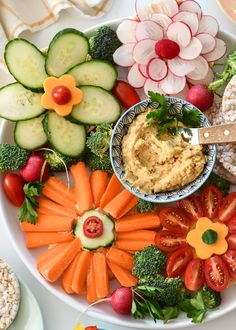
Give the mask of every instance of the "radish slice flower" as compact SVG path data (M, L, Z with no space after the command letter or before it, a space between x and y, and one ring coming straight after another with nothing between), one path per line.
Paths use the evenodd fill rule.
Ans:
M176 95L185 95L188 90L189 86L197 84L202 81L210 83L214 78L212 70L210 68L210 63L223 57L226 51L226 45L223 40L216 38L219 29L219 25L215 18L209 15L203 15L200 5L194 0L185 0L180 3L176 0L136 0L135 4L136 12L136 19L125 19L119 26L117 30L117 35L123 45L116 50L113 57L115 63L127 69L126 78L131 85L136 88L143 88L146 95L150 89L163 94Z

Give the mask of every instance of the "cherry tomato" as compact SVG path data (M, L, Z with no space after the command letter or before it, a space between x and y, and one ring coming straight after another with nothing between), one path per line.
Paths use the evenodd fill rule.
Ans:
M158 232L157 231L155 238L155 245L163 251L167 252L171 252L186 244L186 239L184 235L179 233L175 233L167 230L163 230Z
M201 191L200 198L204 213L204 216L208 217L212 219L217 216L218 206L222 199L222 194L220 190L216 187L212 185L208 185Z
M227 286L229 281L229 273L226 265L222 258L216 255L211 257L205 261L204 269L205 277L207 284L209 287L216 291L220 291L224 290Z
M100 237L103 233L103 223L101 219L95 216L89 216L85 221L83 225L83 230L86 237L91 238L95 238Z
M191 248L187 246L182 246L173 253L169 258L167 262L166 269L166 270L168 277L176 277L181 275L184 273L187 266L190 261L192 260L193 256L193 252Z
M236 214L236 192L232 192L225 197L220 204L220 206L218 210L218 219L223 222L227 222L228 221Z
M86 330L97 330L99 329L95 326L89 326L84 329Z
M202 286L204 282L204 262L200 258L196 258L192 260L188 263L188 264L185 271L185 275L184 279L185 285L186 288L191 291L195 291L199 290Z
M25 199L25 195L23 189L24 184L24 180L18 175L13 173L9 173L4 177L3 182L3 189L5 193L5 194L12 204L13 204L18 207L20 207L23 203Z
M116 84L113 89L112 91L115 96L116 96L123 107L128 108L129 108L136 104L140 102L140 98L137 93L136 90L132 86L125 82L120 80L117 80Z
M177 206L185 211L188 216L194 221L196 221L201 217L203 216L203 210L199 199L198 196L194 195L192 195L188 197L177 202Z
M182 233L187 233L189 230L191 226L191 221L189 221L184 212L180 209L176 207L169 207L161 210L159 214L160 220L163 227L173 232Z
M228 223L228 228L229 234L236 233L236 216L235 216L231 218Z
M228 270L231 277L236 280L236 250L233 250L229 249L222 257L228 267Z
M54 87L51 94L54 101L59 105L63 105L68 103L71 99L71 92L69 88L65 86L57 86L55 87Z

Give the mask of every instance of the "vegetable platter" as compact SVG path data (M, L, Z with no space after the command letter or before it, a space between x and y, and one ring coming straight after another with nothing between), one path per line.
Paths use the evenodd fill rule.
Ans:
M13 245L22 260L38 281L59 298L81 312L88 308L88 303L99 302L87 311L91 317L122 326L138 329L181 328L219 317L235 308L236 286L229 285L235 275L233 270L227 260L235 260L233 255L227 255L228 259L224 262L218 255L225 253L229 244L232 250L235 244L235 224L230 206L235 207L231 198L220 201L222 192L215 187L215 177L200 194L201 203L195 195L191 199L178 204L174 216L169 218L170 209L142 203L123 188L112 172L108 157L109 135L123 108L127 109L146 97L150 90L156 95L165 93L184 98L189 97L189 85L210 84L204 78L214 79L209 63L223 57L227 46L227 53L234 51L236 37L222 31L217 34L218 26L214 18L203 16L196 1L187 0L178 4L173 0L165 1L167 13L157 17L160 23L153 23L150 13L144 6L150 6L150 1L136 0L136 14L140 20L129 19L109 21L104 25L117 32L120 41L109 34L108 40L113 40L112 47L99 48L102 41L95 37L100 26L94 26L83 33L73 30L64 30L55 37L48 48L44 68L45 55L24 40L17 39L7 43L5 59L9 70L17 82L0 90L0 103L6 105L10 97L15 96L10 113L0 104L0 116L8 120L1 123L0 136L1 147L5 143L5 156L11 153L16 157L0 166L10 167L7 171L19 169L18 176L1 174L3 185L1 192L1 216ZM193 242L190 222L205 217L212 218L216 209L216 200L220 206L217 216L228 224L223 228L221 223L201 227L200 221L195 230L206 245L213 246L218 236L228 240L202 256ZM157 255L156 269L159 287L147 281L148 265L143 266L141 254L148 256ZM80 57L67 59L64 50L69 37L80 49ZM168 231L178 246L166 248L159 237ZM51 176L49 164L55 173L68 167L71 174L69 182L76 184L74 189L67 189L68 176L62 173ZM163 300L169 298L165 291L171 282L169 295L181 296L182 301L173 306ZM19 54L18 60L23 61L26 53L31 57L31 66L25 62L24 75L21 67L16 65L14 54ZM217 179L217 183L225 195L229 194L227 181ZM172 53L166 54L163 44L171 40ZM172 24L178 29L166 29L169 40L163 39L165 27ZM219 259L220 272L213 274L211 269ZM214 91L230 77L221 76L222 81L213 85ZM144 55L138 44L145 40L147 48ZM135 54L129 51L131 41L137 44ZM16 144L25 151L8 148L6 144ZM133 38L137 27L135 40L127 40L127 27L131 28L129 38ZM223 275L218 282L211 279L222 271ZM94 154L85 165L83 155ZM111 49L112 54L107 54L108 58L103 57L103 50ZM223 212L225 207L230 213L230 225L228 225L229 216ZM21 207L19 214L10 202ZM198 104L199 109L206 110L206 104ZM150 35L155 32L155 42L150 41ZM221 172L228 174L219 160ZM203 259L193 259L193 251ZM128 81L129 85L117 81L117 72L119 80ZM143 63L143 55L152 56ZM190 232L187 248L185 237ZM179 257L182 265L176 270ZM179 54L186 59L175 60ZM150 45L155 47L155 59ZM102 137L103 149L97 136ZM28 113L24 112L26 98ZM123 303L119 300L121 295L125 295ZM86 36L90 37L90 51ZM12 186L20 190L12 192ZM192 61L190 66L186 65L186 61ZM209 116L216 113L210 109ZM235 186L231 185L230 190L235 191ZM205 280L202 276L203 263ZM152 2L163 4L161 0ZM101 111L101 103L106 111ZM22 164L16 163L17 157ZM79 222L74 221L79 215ZM186 288L182 288L183 280Z

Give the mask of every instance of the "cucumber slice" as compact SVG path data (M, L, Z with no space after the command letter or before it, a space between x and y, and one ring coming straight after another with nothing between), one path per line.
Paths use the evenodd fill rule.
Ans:
M83 93L83 101L79 104L75 106L72 111L70 116L72 120L80 122L89 125L95 125L103 123L112 123L116 121L119 117L121 112L121 108L119 103L115 97L111 93L100 87L90 86L79 86Z
M50 111L46 116L43 122L44 130L47 136L50 143L53 147L55 149L62 154L66 156L75 157L80 156L83 152L85 148L86 138L86 131L83 125L74 124L62 117L53 112Z
M91 210L93 211L89 211L85 212L83 216L79 218L78 219L75 229L75 235L80 238L82 245L84 249L92 250L96 249L100 247L105 247L111 245L114 240L114 234L113 230L114 228L114 224L112 220L107 216L101 213L96 210ZM99 218L103 223L103 233L100 237L94 238L89 238L84 234L83 225L87 218L93 216L94 216Z
M89 43L87 37L81 32L75 29L69 28L61 31L55 35L50 44L47 53L45 66L46 70L49 75L58 77L62 75L70 69L76 65L80 63L85 61L87 56L89 52Z
M0 90L0 117L4 118L11 121L16 121L25 120L37 117L42 114L45 110L41 105L41 98L42 94L33 92L25 88L19 83L15 83L4 86Z
M16 123L14 131L14 139L16 144L20 147L30 151L38 148L46 144L47 140L47 137L44 131L43 127L42 122L45 116L46 115L42 115L39 117L24 121L20 121Z
M67 72L75 78L78 85L89 85L98 86L103 88L107 90L111 90L114 86L117 79L117 71L114 65L109 62L101 60L92 60L80 64L76 66Z
M4 56L5 60L7 66L9 71L16 80L26 87L30 89L35 90L42 89L45 78L47 78L47 74L45 70L45 57L41 51L34 45L26 40L22 39L14 39L9 41L5 48Z

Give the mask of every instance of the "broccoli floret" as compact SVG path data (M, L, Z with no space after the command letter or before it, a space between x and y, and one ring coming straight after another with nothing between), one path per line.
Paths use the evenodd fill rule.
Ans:
M214 309L221 305L221 296L220 292L216 292L206 285L205 284L201 290L203 300L204 304L207 309Z
M101 124L96 126L96 131L90 135L87 139L86 144L87 148L89 148L92 153L100 157L104 157L108 156L108 153L110 141L112 133L112 126L113 125L109 124L104 123L106 124Z
M29 157L30 153L26 150L15 145L5 144L0 144L0 172L4 173L4 172L17 170L20 168L24 167L25 164Z
M58 152L54 150L53 151L47 150L46 149L43 153L43 156L45 160L47 160L48 163L52 172L64 172L65 170L65 164L67 168L68 168L79 161L83 159L83 157L74 158L67 156L65 156Z
M137 205L138 208L140 213L148 212L152 211L155 207L155 203L153 203L148 201L142 200L144 199L139 199Z
M92 153L87 153L85 159L85 161L88 167L92 170L103 170L109 173L113 173L112 167L110 161L109 155L106 156L102 158Z
M229 193L230 187L230 182L223 178L217 175L216 173L212 172L209 177L204 186L208 185L212 185L216 186L219 190L221 190L223 196L225 196Z
M155 245L151 245L141 250L143 251L136 252L134 256L134 267L132 271L133 275L135 275L136 276L138 280L138 284L141 285L154 286L148 284L149 279L157 277L160 273L164 270L167 259L167 258Z
M109 61L113 61L113 55L117 48L121 46L121 42L119 40L115 31L109 27L107 26L103 26L99 28L98 28L95 35L91 37L90 37L89 41L90 45L90 54L92 58L96 59L100 59Z

